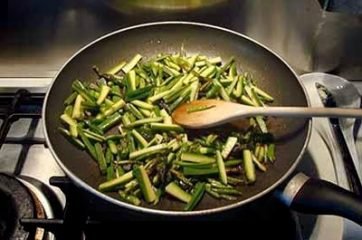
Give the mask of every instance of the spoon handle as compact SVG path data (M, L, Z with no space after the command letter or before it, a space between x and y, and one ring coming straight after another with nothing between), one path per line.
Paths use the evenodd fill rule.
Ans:
M342 108L320 108L314 107L316 108L308 107L310 108L302 107L255 107L249 109L250 115L270 116L285 117L345 117L362 118L362 109Z

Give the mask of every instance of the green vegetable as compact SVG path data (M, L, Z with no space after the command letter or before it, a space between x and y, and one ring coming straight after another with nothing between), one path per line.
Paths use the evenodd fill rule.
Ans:
M117 146L116 145L114 141L110 139L108 141L107 139L107 143L111 153L113 154L117 154L118 152Z
M205 183L197 183L195 186L194 191L190 200L185 207L184 210L189 211L193 210L202 198L205 191Z
M161 115L164 119L164 123L167 124L172 124L172 119L170 115L169 115L165 109L162 109L160 112L160 117Z
M97 126L102 132L106 131L111 128L115 125L119 123L122 119L122 115L119 114L119 113L115 113L109 117Z
M180 159L183 161L186 161L196 163L203 163L205 164L210 163L214 163L215 161L215 159L204 155L193 153L187 152L183 152Z
M107 148L106 150L105 157L107 165L111 165L109 164L113 163L113 158L114 160L113 155L110 149L111 148Z
M101 105L105 100L111 89L111 88L106 85L102 85L101 88L101 90L96 103L99 105Z
M265 166L261 163L259 161L253 154L252 156L252 160L255 165L255 167L256 165L258 169L264 172L267 170Z
M154 106L151 104L138 100L133 100L131 103L139 107L144 109L153 110Z
M267 117L249 117L249 126L241 131L231 128L212 128L205 131L186 129L172 122L172 112L181 105L199 99L215 99L266 107L275 99L257 85L251 74L240 71L238 62L232 57L226 63L218 56L210 58L202 54L187 55L183 49L181 53L164 53L145 59L138 53L128 62L120 61L113 67L101 73L98 67L93 67L98 79L91 83L74 80L71 88L72 92L64 102L64 110L60 117L60 122L65 125L59 128L60 133L81 150L85 150L96 161L101 172L107 180L99 185L99 190L103 192L114 192L120 200L137 206L145 202L156 205L168 194L186 203L183 210L192 211L202 199L205 192L212 198L234 201L242 193L236 186L242 185L246 192L252 187L244 184L256 182L255 167L262 172L267 171L269 164L276 160L275 147L272 135L268 132ZM198 106L186 110L189 114L210 109L215 106Z
M133 174L136 178L138 182L141 189L142 193L144 197L147 202L152 202L156 200L156 196L149 178L143 166L141 166L133 170Z
M156 117L152 118L146 118L139 120L133 122L125 126L129 128L135 127L139 127L138 126L150 123L159 122L163 120L163 118L161 117Z
M82 96L88 104L92 106L96 106L95 100L90 94L85 87L79 80L75 80L72 85L72 89Z
M104 136L98 134L86 129L83 129L83 131L86 137L88 137L88 138L98 142L102 142L106 140L105 139Z
M94 147L87 137L85 135L82 129L78 127L77 129L80 137L83 143L90 154L93 158L93 159L97 160L97 155Z
M127 74L127 91L135 91L136 89L136 74L134 70L130 70Z
M121 71L121 70L126 64L126 62L125 61L121 61L120 63L114 66L114 67L107 71L108 74L114 75Z
M165 131L184 132L184 130L180 125L174 124L157 123L151 123L150 126L152 130L160 131L164 132Z
M239 191L235 189L218 188L212 188L213 191L219 194L220 194L234 195L239 196L243 194Z
M97 118L100 119L104 118L104 117L112 115L114 113L120 109L125 106L125 102L121 99L115 103L109 108L103 112L103 114L98 115Z
M147 87L140 88L133 91L129 91L126 93L126 97L125 100L128 101L132 101L140 99L144 99L148 97L151 93L151 91L153 87L151 86L145 86Z
M252 87L252 88L255 92L256 93L262 97L267 101L274 101L274 98L268 94L266 92L255 86Z
M113 190L122 185L132 180L134 176L132 171L129 172L119 177L105 182L100 184L98 188L100 191L105 192Z
M138 206L141 204L141 200L137 197L134 195L129 195L123 191L119 190L118 193L120 198L124 201L132 204Z
M109 166L107 167L106 176L107 180L109 180L114 179L115 175L115 174L113 166Z
M144 118L142 114L136 107L131 104L127 104L126 107L126 109L130 111L137 119L142 119Z
M72 118L75 119L81 120L82 119L84 114L83 111L82 102L84 101L81 95L78 94L75 100L75 102L73 107Z
M168 184L165 189L166 192L179 200L185 202L185 203L189 203L191 201L192 197L189 193L186 192L181 188L174 182L172 182Z
M139 132L134 129L133 128L132 133L133 135L142 146L144 148L148 146L148 143Z
M250 150L246 149L244 150L243 151L243 157L245 173L247 179L249 183L252 183L256 181L255 168L252 159L252 154Z
M275 159L275 144L269 144L268 149L267 155L269 160L273 162Z
M224 159L226 159L234 147L238 140L236 137L228 137L221 154Z
M77 92L73 92L70 96L69 94L69 98L68 96L67 98L64 102L64 106L65 104L66 106L72 104L73 104L73 103L75 100L78 94Z
M166 144L160 144L158 145L157 145L142 149L137 151L131 152L129 157L130 159L134 159L143 155L150 155L154 154L159 153L168 148L168 145Z
M84 143L80 140L72 136L69 131L61 127L59 127L58 130L72 143L76 146L81 149L84 149L85 147Z
M77 124L76 120L75 120L68 115L67 114L63 114L60 116L61 120L62 120L70 126L77 126Z
M96 143L94 146L97 158L99 168L102 174L104 174L106 173L107 165L105 157L103 152L102 147L100 143Z
M216 156L217 164L219 171L219 176L222 183L226 185L227 183L227 174L226 174L224 162L221 154L220 151L216 151Z
M122 71L127 74L127 73L133 69L142 58L142 57L140 54L136 54L127 64L122 67Z
M187 176L197 176L210 175L214 175L219 173L219 169L217 168L200 168L188 167L184 167L183 170L184 175Z

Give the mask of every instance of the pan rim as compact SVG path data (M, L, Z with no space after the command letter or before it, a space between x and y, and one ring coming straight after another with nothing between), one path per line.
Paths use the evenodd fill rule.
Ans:
M272 191L289 177L295 169L302 158L308 145L310 139L312 127L312 120L309 118L307 125L307 135L303 146L296 160L284 175L264 190L244 200L238 202L215 208L202 210L198 210L187 212L183 211L161 210L132 205L113 198L97 190L90 186L68 169L58 157L49 139L46 124L46 111L48 98L56 80L65 67L82 52L94 44L107 38L114 35L134 29L160 25L190 25L214 29L226 32L248 40L261 47L280 60L289 70L293 74L302 90L308 106L310 106L310 101L305 88L301 83L300 79L296 73L284 59L268 47L249 37L233 30L218 26L199 22L183 21L159 21L155 22L152 22L134 25L111 32L100 37L82 47L68 59L58 71L48 88L47 92L45 96L42 110L43 122L43 130L45 137L46 143L52 155L55 159L57 163L65 173L73 182L76 185L83 188L87 191L102 199L118 206L133 210L137 212L168 216L196 216L217 213L236 208L249 203L264 196Z

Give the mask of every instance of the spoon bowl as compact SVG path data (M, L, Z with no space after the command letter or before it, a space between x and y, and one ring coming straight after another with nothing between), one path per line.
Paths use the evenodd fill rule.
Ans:
M297 107L253 107L241 104L231 102L215 100L196 100L182 105L173 112L172 117L174 122L187 128L192 128L196 129L213 127L239 119L256 116L294 117L345 117L362 118L362 109L328 108Z

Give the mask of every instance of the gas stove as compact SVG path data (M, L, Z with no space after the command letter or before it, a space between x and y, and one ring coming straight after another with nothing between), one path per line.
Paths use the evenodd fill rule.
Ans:
M42 126L41 108L47 88L55 75L67 59L85 44L108 32L131 25L148 21L171 20L199 21L226 27L248 35L268 46L282 56L299 74L315 71L331 71L352 80L362 95L362 85L358 57L359 49L346 51L348 58L340 52L335 52L331 50L347 48L351 43L341 42L342 38L353 42L355 37L359 37L360 33L343 37L346 33L342 28L338 28L339 37L332 41L322 41L325 36L322 30L329 27L329 23L342 22L349 26L349 30L360 29L358 22L343 17L343 21L336 21L340 16L320 11L317 1L275 1L271 3L260 0L244 1L230 0L218 7L184 13L154 13L144 14L117 12L91 0L69 1L44 1L31 0L25 2L15 0L8 2L8 18L5 25L0 24L0 29L7 33L0 36L0 44L3 48L0 54L0 124L0 176L10 182L18 182L19 190L29 201L29 211L10 225L28 239L101 239L98 234L106 230L115 221L101 218L108 215L100 208L101 216L94 212L94 207L73 185L56 163L46 146ZM335 216L313 216L292 212L274 201L270 196L264 200L264 206L261 210L251 206L246 213L236 212L231 215L217 216L211 219L218 221L226 219L241 222L246 230L252 225L267 226L260 234L279 239L362 239L362 230L356 224ZM331 123L325 119L314 119L311 140L303 160L297 170L338 184L350 190L349 173L344 164L345 151L339 144L335 130ZM122 213L119 220L124 226L128 226L136 220L131 214ZM310 97L318 107L321 103L319 97L312 96L313 87L305 86ZM4 231L6 224L0 216L0 234ZM282 11L277 19L272 12ZM245 215L253 217L248 221L242 220ZM290 14L293 9L299 9L298 14ZM35 214L39 206L43 215ZM270 24L277 26L270 32ZM301 29L300 33L294 29Z
M15 87L7 86L0 95L0 108L2 115L2 126L0 130L0 140L4 140L0 152L1 159L0 172L5 172L14 176L32 192L36 192L47 210L43 217L29 216L20 219L22 229L31 233L38 229L43 229L49 239L56 237L56 239L70 239L69 235L82 237L88 235L87 239L96 239L97 233L104 231L106 222L109 227L109 220L113 225L115 220L107 219L105 212L100 221L99 212L92 211L92 205L73 185L58 166L47 148L42 130L41 108L47 85L40 82L33 82L32 86L20 90ZM279 231L268 232L268 236L274 236L283 239L351 239L346 237L346 227L362 232L352 223L336 216L315 216L295 213L288 210L271 198L267 197L264 201L265 209L257 209L251 205L249 215L255 216L251 222L256 224L262 222L274 229L278 229L273 220L278 219L278 227L282 223L287 224L287 230L282 237ZM350 189L347 178L348 172L343 170L343 158L341 149L336 140L332 125L325 119L314 119L311 140L303 160L297 170L312 176L318 177L336 183L345 188ZM246 212L236 212L219 216L211 217L207 220L221 220L241 221ZM124 214L117 221L128 223L138 220L131 215ZM306 84L307 93L316 91ZM17 79L13 79L12 84L18 87ZM320 101L320 99L313 99L312 103ZM146 220L156 220L151 218Z

